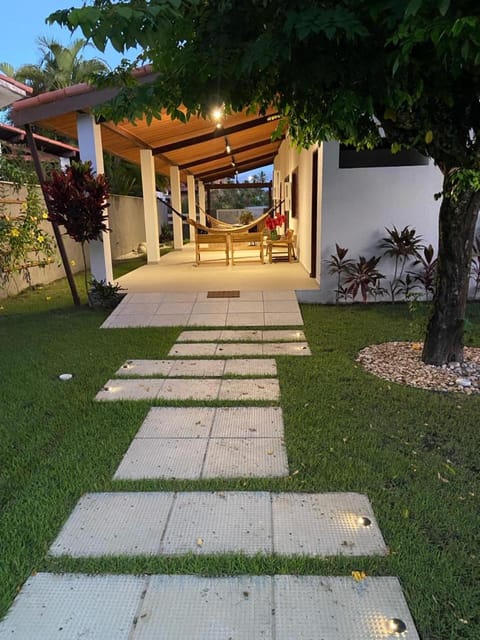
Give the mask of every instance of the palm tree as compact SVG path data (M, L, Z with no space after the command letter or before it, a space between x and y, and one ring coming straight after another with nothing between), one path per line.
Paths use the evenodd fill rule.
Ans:
M75 84L87 81L92 74L104 72L108 70L107 64L98 58L85 59L81 54L86 47L90 46L85 39L73 40L70 46L65 46L56 40L42 37L37 40L42 55L39 64L25 64L15 70L7 63L0 63L0 70L14 78L32 87L35 94L62 88Z

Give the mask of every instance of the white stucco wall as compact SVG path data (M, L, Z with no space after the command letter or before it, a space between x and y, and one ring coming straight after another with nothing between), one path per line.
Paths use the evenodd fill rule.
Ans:
M300 150L293 146L288 137L281 145L273 167L280 172L282 187L281 199L285 198L284 185L285 178L290 177L295 170L297 171L297 186L298 192L297 215L294 219L290 214L288 226L294 230L297 236L297 258L306 271L310 274L311 264L311 216L312 194L312 155L316 147Z
M112 255L112 259L114 260L137 249L139 244L146 242L146 237L143 204L143 198L139 197L111 195L109 199L110 203L109 212L109 225L111 229L110 240Z
M334 302L335 296L336 278L328 275L325 261L335 250L335 243L350 250L347 256L356 260L361 254L367 258L379 255L384 252L378 248L379 241L386 236L385 228L395 226L400 230L407 225L414 228L422 236L424 244L432 244L436 251L438 240L438 221L439 201L434 200L434 194L442 190L442 174L432 163L424 166L384 167L339 169L339 143L323 143L323 169L321 211L321 240L319 244L318 263L320 270L320 302ZM393 274L393 261L386 258L379 263L378 269L387 276Z

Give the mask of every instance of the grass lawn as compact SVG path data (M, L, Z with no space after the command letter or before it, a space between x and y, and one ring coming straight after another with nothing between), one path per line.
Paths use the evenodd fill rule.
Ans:
M123 361L130 358L165 358L181 328L98 330L107 313L72 307L65 282L55 284L0 302L1 439L0 460L0 615L4 615L25 579L34 571L159 572L217 574L274 573L349 575L352 570L363 570L369 575L398 575L422 640L476 639L480 638L479 521L480 397L449 395L401 387L366 374L354 361L358 350L373 342L414 338L407 308L401 304L343 308L303 305L305 329L313 354L311 358L277 357L291 476L279 479L113 482L112 475L151 405L147 402L94 403L92 398ZM383 558L332 559L223 557L72 559L47 559L47 550L82 493L107 490L196 490L233 489L307 492L354 491L368 494L391 554ZM468 344L480 346L480 304L469 307ZM59 373L74 373L70 382L59 381Z

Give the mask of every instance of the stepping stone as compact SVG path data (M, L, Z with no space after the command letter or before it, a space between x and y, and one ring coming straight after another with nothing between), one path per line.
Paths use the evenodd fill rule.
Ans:
M312 556L355 555L381 555L387 552L380 530L374 522L374 515L368 499L365 495L352 493L303 494L297 493L282 493L273 495L274 552L282 555L292 553L292 544L297 554ZM359 523L360 517L366 517L372 524L365 526Z
M368 577L358 583L351 577L299 576L274 576L273 583L273 599L275 603L274 633L275 640L311 639L334 640L384 640L388 638L408 638L408 640L420 640L402 592L398 579L393 577ZM394 619L401 619L406 624L406 633L396 634L392 629L391 624Z
M217 343L199 343L197 344L175 344L171 349L168 355L171 356L214 356L217 347Z
M272 536L271 505L270 493L264 492L222 492L216 493L198 492L178 493L177 495L166 532L162 540L161 555L183 555L187 553L202 555L233 553L241 553L246 555L271 554Z
M70 555L76 557L86 557L108 555L157 555L191 553L195 554L214 553L276 554L282 556L298 555L321 556L344 555L353 556L384 555L388 552L366 496L358 494L271 494L264 492L186 492L177 494L166 492L128 492L118 493L88 494L82 497L50 549L51 556ZM359 523L359 515L370 519L369 527ZM300 509L303 516L295 519ZM313 538L311 543L306 539L309 535Z
M282 411L280 407L220 407L216 408L196 407L155 407L151 408L137 434L134 439L191 438L207 438L211 436L218 438L279 438L283 436L283 422Z
M226 376L232 375L241 376L253 375L260 376L277 376L277 370L276 361L273 359L236 359L226 360L224 374Z
M242 400L253 400L278 401L280 396L280 391L278 379L267 379L223 379L220 383L220 388L218 396L218 400L231 400L235 401Z
M210 434L215 414L217 410L215 408L197 407L194 408L160 407L151 408L135 438L136 439L169 438L208 438Z
M254 438L266 438L283 437L283 433L284 429L282 411L280 407L222 407L217 408L213 422L211 436L218 438L239 438L243 437Z
M304 639L341 640L382 640L401 636L391 631L390 620L399 619L405 623L407 631L401 635L411 640L420 640L397 578L391 577L368 577L359 583L350 577L306 576L257 576L207 577L188 575L155 575L151 576L60 574L39 573L27 580L6 617L0 624L0 638L18 638L24 640L61 640L77 638L96 640L222 640L230 639L297 640Z
M209 439L191 438L176 438L150 439L140 438L133 440L114 475L114 480L166 479L191 479L195 480L201 478Z
M118 379L110 379L96 395L95 400L100 401L131 400L149 400L157 398L163 386L165 381L161 379L126 379L122 380Z
M168 376L172 368L174 361L170 360L127 360L114 374L118 376L150 376L154 375L163 376Z
M100 401L139 400L213 400L217 399L226 400L255 400L278 401L280 393L278 380L269 378L262 379L254 378L232 379L196 378L188 379L177 378L155 379L148 378L140 379L119 379L108 380L102 390L97 393L95 400Z
M230 357L231 356L250 356L254 355L259 356L263 355L263 345L259 343L232 343L228 344L218 344L215 353L216 356Z
M115 474L113 479L150 479L161 478L194 479L217 477L267 477L288 475L288 464L283 438L283 420L280 408L270 407L194 408L167 408L152 408L134 440L125 454Z
M263 355L271 355L294 356L308 356L312 355L307 342L290 343L284 342L286 343L264 343L263 348Z
M246 342L234 343L176 343L171 349L168 356L220 356L225 357L240 356L282 355L301 356L312 355L307 342L301 341L295 342L286 342L250 343Z
M121 377L136 376L189 377L220 377L224 375L234 376L232 375L244 376L249 375L274 376L277 372L275 359L256 359L216 360L197 360L189 359L187 360L127 360L114 374Z
M15 600L5 619L0 624L0 639L34 640L68 640L84 638L90 640L129 640L132 627L132 621L137 614L146 585L146 579L128 575L105 575L89 576L81 574L60 574L38 573L28 579Z
M210 438L202 473L202 478L270 477L277 477L288 476L288 464L283 440L279 438Z
M122 493L93 493L82 496L56 540L51 547L49 553L53 556L70 555L74 557L95 557L107 555L158 555L162 534L165 529L175 494L168 492L124 492Z
M300 330L273 330L224 330L184 331L177 337L177 342L192 342L192 343L217 341L224 342L250 342L267 341L271 342L284 341L290 342L299 341L306 341L304 332Z

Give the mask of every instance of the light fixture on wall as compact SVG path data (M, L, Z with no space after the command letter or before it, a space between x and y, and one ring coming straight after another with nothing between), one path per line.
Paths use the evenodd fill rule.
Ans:
M284 190L284 211L286 212L290 212L291 210L291 183L289 182L284 182L283 186Z

